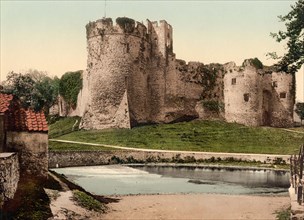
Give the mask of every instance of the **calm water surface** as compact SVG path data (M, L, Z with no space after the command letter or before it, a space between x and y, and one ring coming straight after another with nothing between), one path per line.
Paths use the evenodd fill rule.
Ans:
M102 195L106 195L147 194L155 194L159 193L163 194L178 193L209 193L232 194L258 194L281 193L286 193L289 186L289 173L284 171L258 170L245 170L217 168L190 167L150 166L131 166L110 165L106 166L76 167L52 169L60 174L64 174L67 178L92 193Z

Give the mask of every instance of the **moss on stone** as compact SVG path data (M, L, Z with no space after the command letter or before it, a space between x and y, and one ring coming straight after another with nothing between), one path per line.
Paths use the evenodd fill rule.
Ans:
M204 108L210 111L214 112L219 113L219 112L224 110L224 104L220 102L213 100L206 100L208 101L203 101L202 104Z
M134 31L135 25L135 21L132 19L125 17L119 17L116 19L116 23L121 27L119 28L123 29L124 33L132 33Z

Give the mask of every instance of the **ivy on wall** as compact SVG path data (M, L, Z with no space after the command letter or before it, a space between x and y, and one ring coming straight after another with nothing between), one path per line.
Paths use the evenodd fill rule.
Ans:
M123 29L125 33L132 33L134 31L135 25L135 21L132 19L125 17L119 17L116 19L116 23L122 28L120 29Z
M83 71L81 70L74 72L66 72L61 78L59 84L59 94L63 97L67 104L73 108L75 108L77 104L77 99L79 91L82 89L82 75Z
M204 65L203 64L198 67L198 72L202 75L200 83L202 85L203 89L201 96L204 99L210 96L210 95L215 87L216 86L218 77L222 74L220 73L223 72L223 66L219 64L216 64Z
M256 68L257 69L263 69L264 66L262 62L257 58L252 58L250 59L249 60L250 64ZM245 64L245 62L248 60L245 60L242 65L244 68Z
M202 104L204 108L212 112L218 113L224 110L224 104L221 102L213 100L206 100L208 101L203 101Z

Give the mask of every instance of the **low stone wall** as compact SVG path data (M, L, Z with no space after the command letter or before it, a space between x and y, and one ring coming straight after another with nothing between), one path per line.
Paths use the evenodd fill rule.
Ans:
M41 132L14 132L8 131L6 139L7 149L12 152L18 152L19 156L20 168L22 173L32 174L40 176L47 177L48 175L48 134Z
M104 165L108 164L121 163L134 163L157 162L202 162L205 160L209 160L213 162L217 160L224 160L226 159L248 161L259 161L263 163L288 163L289 156L283 155L271 155L249 154L216 153L200 152L185 152L171 151L167 152L163 151L142 151L120 150L115 151L49 151L49 168L61 167L84 166Z
M0 208L2 203L3 202L14 197L15 192L16 192L19 180L19 166L18 155L15 153L0 153Z

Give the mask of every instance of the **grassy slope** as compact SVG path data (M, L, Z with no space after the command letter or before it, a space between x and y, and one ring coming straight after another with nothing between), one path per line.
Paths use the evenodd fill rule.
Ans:
M68 133L73 132L73 126L76 122L77 120L77 123L74 130L78 130L79 125L81 117L72 117L62 118L62 116L59 120L49 125L49 138L55 138Z
M300 144L304 142L304 134L287 132L281 129L261 127L257 128L247 127L242 125L217 121L193 121L188 122L173 124L144 126L131 129L112 129L100 131L93 130L91 131L77 131L66 134L56 138L61 139L95 143L110 144L115 145L139 148L178 150L203 151L220 152L266 153L271 154L292 154L297 152ZM52 129L58 129L56 124L50 126L50 133L52 133Z

